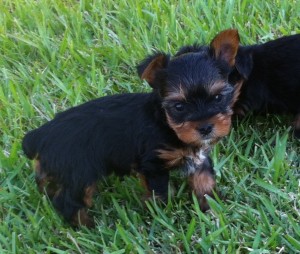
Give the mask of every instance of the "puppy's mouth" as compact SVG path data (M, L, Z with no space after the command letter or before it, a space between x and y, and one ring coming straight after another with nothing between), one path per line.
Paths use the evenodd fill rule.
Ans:
M201 144L201 146L208 147L214 144L219 141L222 137L216 136L214 132L214 129L210 134L206 135L201 135L199 141Z
M223 137L229 133L231 125L231 114L221 114L221 113L214 116L209 119L202 121L190 121L178 124L175 124L167 114L167 119L170 127L174 130L178 138L183 142L190 145L199 147L200 146L209 146L215 143Z

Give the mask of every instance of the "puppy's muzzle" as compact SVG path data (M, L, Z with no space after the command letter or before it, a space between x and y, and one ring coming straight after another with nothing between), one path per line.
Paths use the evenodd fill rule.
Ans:
M214 125L210 123L206 123L206 124L201 125L198 130L199 130L199 133L204 137L206 137L213 131Z

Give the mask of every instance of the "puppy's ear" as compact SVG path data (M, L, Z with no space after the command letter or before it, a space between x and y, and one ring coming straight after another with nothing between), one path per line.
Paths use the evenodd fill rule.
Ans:
M246 80L247 80L252 70L253 66L253 62L252 55L251 53L246 51L243 47L240 47L236 57L236 61L235 66L239 74Z
M163 53L157 53L153 55L148 57L141 62L137 67L137 71L140 78L146 80L152 88L157 88L155 84L155 80L157 76L158 71L165 69L168 65L170 57L167 54Z
M239 42L240 42L238 31L235 29L229 29L221 32L213 39L210 45L210 49L212 53L214 58L218 60L222 60L226 62L232 68L235 64L235 60L239 46Z

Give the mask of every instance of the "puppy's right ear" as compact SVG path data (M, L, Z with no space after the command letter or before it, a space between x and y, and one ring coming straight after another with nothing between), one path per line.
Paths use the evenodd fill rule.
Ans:
M158 88L155 84L156 76L157 78L158 71L165 69L168 65L170 58L170 56L164 53L157 53L153 55L148 57L141 62L137 67L137 71L140 78L146 80L152 88Z

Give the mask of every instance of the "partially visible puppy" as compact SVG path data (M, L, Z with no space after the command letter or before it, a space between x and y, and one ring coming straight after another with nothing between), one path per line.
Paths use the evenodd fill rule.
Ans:
M300 138L300 34L280 38L266 43L248 46L240 46L236 60L236 70L246 80L242 87L240 96L235 106L235 113L243 115L249 111L259 113L294 114L295 120L293 124L295 137Z
M229 79L231 83L235 83L239 79L245 80L242 86L239 98L237 102L234 106L234 113L238 115L244 115L251 110L254 114L261 113L292 114L296 117L293 124L295 137L300 138L300 34L295 35L284 37L262 44L246 46L239 46L238 52L235 59L234 67ZM179 50L178 55L184 54L190 52L202 52L207 50L207 46L193 45L195 46L186 46ZM231 34L233 40L237 36L232 33ZM220 33L221 34L227 31L232 31L231 29Z
M36 180L40 190L47 192L57 210L63 215L65 219L75 225L81 224L92 226L93 222L86 213L86 208L91 206L97 181L112 173L119 175L129 174L133 170L138 172L149 194L153 193L163 199L167 198L169 170L182 168L188 176L190 185L199 199L201 208L204 212L208 207L205 197L206 194L211 195L215 185L214 172L209 155L210 146L229 133L231 124L232 106L238 95L238 90L234 90L233 85L229 83L228 78L233 66L238 47L237 32L229 32L215 38L210 49L204 52L186 54L173 58L163 53L158 53L148 57L138 67L139 76L148 82L153 89L151 93L126 94L109 96L91 101L58 114L55 118L42 126L26 134L23 140L23 149L27 157L36 161Z

